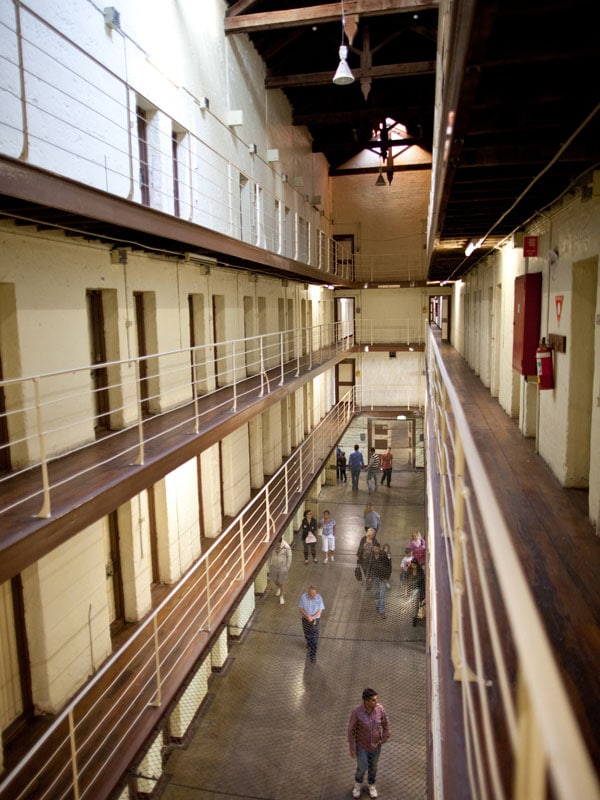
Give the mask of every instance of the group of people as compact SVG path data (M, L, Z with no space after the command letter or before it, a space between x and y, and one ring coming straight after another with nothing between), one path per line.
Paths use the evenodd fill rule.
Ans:
M350 755L356 762L352 797L361 797L364 776L367 775L367 787L370 798L377 798L376 777L381 747L390 738L390 725L384 708L378 701L377 691L367 687L362 694L362 703L352 709L347 731ZM391 587L392 559L391 549L388 544L380 545L377 535L381 528L381 519L372 502L368 502L364 509L364 532L355 556L367 589L374 591L376 609L382 619L386 618L385 610L386 592ZM400 583L405 595L417 589L419 608L425 601L425 565L426 543L420 531L414 531L406 547L400 570ZM304 513L301 528L301 534L305 564L309 564L309 556L317 564L316 547L319 530L323 541L324 562L334 561L336 524L329 511L325 510L319 523L308 508ZM298 604L308 659L312 663L316 662L321 618L326 606L315 585L311 585L301 596ZM280 604L284 604L284 594L292 559L291 546L281 537L273 549L269 564L269 576L275 585ZM416 613L412 621L416 625Z
M305 564L309 564L309 553L314 563L318 563L316 552L317 534L320 533L322 537L322 550L324 554L324 563L328 563L329 560L334 561L335 545L335 535L336 521L332 518L329 510L324 510L322 519L318 522L314 517L311 510L305 510L300 530L303 547L304 560Z
M369 493L378 492L378 484L391 486L391 482L393 463L393 455L390 447L381 457L372 446L369 451L369 460L366 466L359 445L355 443L353 451L347 460L344 452L337 448L337 477L339 482L347 482L346 471L346 465L350 468L353 491L358 490L361 472L366 468L367 474L366 479Z
M334 562L335 544L335 533L336 523L329 510L324 510L322 518L318 523L311 510L307 509L304 513L300 530L305 564L309 564L309 554L314 563L318 563L316 551L317 536L320 532L322 539L322 550L324 554L324 563ZM282 606L285 602L285 588L288 580L292 559L292 552L289 544L281 537L277 542L271 553L268 570L268 575L276 586L275 596L279 597L279 601Z
M391 588L390 580L392 569L392 558L391 549L388 544L380 544L376 537L381 525L380 517L372 502L367 502L364 511L365 533L361 540L356 554L358 566L365 581L366 590L374 589L376 610L382 619L386 618L385 607L387 590ZM405 555L401 562L400 573L400 585L404 590L404 596L408 596L413 590L418 589L418 606L413 618L413 626L417 623L418 613L425 600L425 574L424 570L426 547L426 543L420 531L414 531L405 549Z
M356 553L357 563L361 573L356 576L364 578L366 590L374 590L376 611L382 619L386 619L386 593L391 587L392 555L390 546L385 542L382 546L376 537L381 525L381 519L372 502L367 502L364 508L364 534L361 539ZM318 523L309 508L304 513L300 531L305 565L309 564L309 555L314 563L318 563L316 551L317 535L321 534L324 563L334 562L336 539L335 535L336 523L327 509ZM419 608L425 602L425 566L426 543L420 531L414 531L408 543L400 567L400 585L406 598L414 589L418 589ZM292 559L292 553L289 544L281 537L272 551L269 566L269 576L275 585L280 604L285 604L284 595ZM417 614L412 621L416 625ZM313 654L316 658L316 643Z

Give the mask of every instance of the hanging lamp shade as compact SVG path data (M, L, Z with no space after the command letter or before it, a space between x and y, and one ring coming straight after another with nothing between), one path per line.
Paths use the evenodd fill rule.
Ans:
M344 45L340 45L339 52L340 62L333 78L333 83L336 85L347 85L352 83L355 79L347 63L348 48Z
M385 181L380 168L380 171L377 179L375 185L378 186L385 186Z

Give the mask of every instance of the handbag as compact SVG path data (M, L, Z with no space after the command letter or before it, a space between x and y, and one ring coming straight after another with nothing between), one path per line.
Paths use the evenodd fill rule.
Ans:
M362 572L361 568L359 564L357 564L354 571L355 577L358 581L362 581Z

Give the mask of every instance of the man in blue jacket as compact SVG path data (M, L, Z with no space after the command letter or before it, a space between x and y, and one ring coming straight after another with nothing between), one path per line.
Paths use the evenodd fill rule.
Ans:
M349 455L348 464L351 472L352 482L352 490L358 490L358 485L360 474L364 466L364 462L362 454L359 449L359 445L355 443L354 449L350 456Z

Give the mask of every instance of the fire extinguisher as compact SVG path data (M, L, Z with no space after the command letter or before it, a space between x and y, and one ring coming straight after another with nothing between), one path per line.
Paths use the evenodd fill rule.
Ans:
M536 366L539 390L553 389L554 387L552 352L545 344L545 338L542 339L536 351Z

